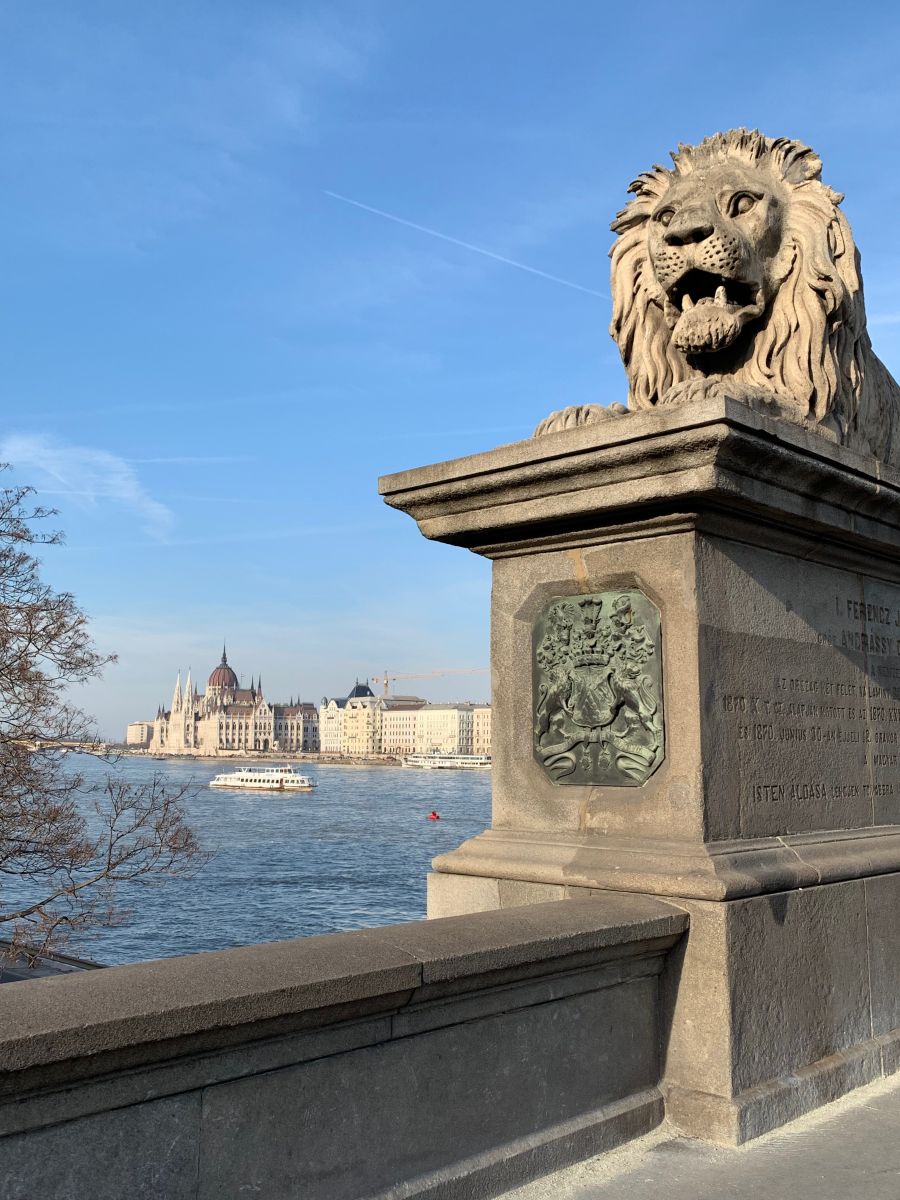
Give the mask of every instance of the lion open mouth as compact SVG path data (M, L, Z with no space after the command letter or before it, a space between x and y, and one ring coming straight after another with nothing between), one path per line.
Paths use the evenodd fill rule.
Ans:
M681 311L686 311L693 307L707 303L714 303L722 308L733 307L737 308L752 307L756 302L759 290L756 285L725 277L699 269L691 269L669 289L668 296L671 302Z
M690 269L666 291L666 316L673 327L672 340L683 353L709 353L725 349L735 341L746 323L762 313L764 306L763 289L754 283L726 277L699 269Z

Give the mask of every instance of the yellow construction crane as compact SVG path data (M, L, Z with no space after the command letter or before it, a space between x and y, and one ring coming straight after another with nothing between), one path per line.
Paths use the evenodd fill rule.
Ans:
M478 667L476 668L451 668L418 673L389 673L386 669L381 676L377 674L372 677L375 681L381 682L383 686L383 696L389 696L390 683L403 679L419 679L450 675L464 675L490 672L490 667Z

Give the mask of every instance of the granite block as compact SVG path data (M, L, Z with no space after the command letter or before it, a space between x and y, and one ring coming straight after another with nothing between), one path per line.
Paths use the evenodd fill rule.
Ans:
M900 1029L900 874L890 874L865 879L865 890L871 999L872 1030L876 1038Z
M0 1140L0 1200L156 1200L196 1200L200 1118L200 1093L192 1093L106 1112L26 1134L14 1135Z
M226 1200L256 1191L274 1200L299 1193L317 1200L344 1200L385 1190L401 1180L443 1169L516 1139L529 1136L654 1085L657 1076L656 979L639 979L619 987L469 1022L316 1063L208 1089L204 1096L200 1200Z

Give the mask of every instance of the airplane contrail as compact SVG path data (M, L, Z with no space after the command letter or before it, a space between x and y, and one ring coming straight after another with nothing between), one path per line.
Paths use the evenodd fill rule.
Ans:
M480 254L493 260L598 298L608 299L608 295L517 261L390 213L332 191L322 189L325 195L347 204L462 248Z

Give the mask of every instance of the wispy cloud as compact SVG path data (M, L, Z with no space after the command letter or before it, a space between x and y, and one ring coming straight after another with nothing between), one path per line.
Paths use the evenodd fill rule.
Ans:
M894 312L870 315L868 318L868 325L879 326L900 325L900 311Z
M590 288L578 283L544 271L491 250L468 242L335 192L324 189L324 194L333 199L440 240L549 281L587 294L602 299L608 299L607 294Z
M90 508L106 502L134 513L139 517L146 532L155 540L165 541L174 523L174 515L170 509L155 499L145 490L131 464L125 459L105 451L83 446L66 445L43 435L12 435L0 442L0 460L10 463L17 471L27 472L30 481L40 493L45 485L77 498Z

